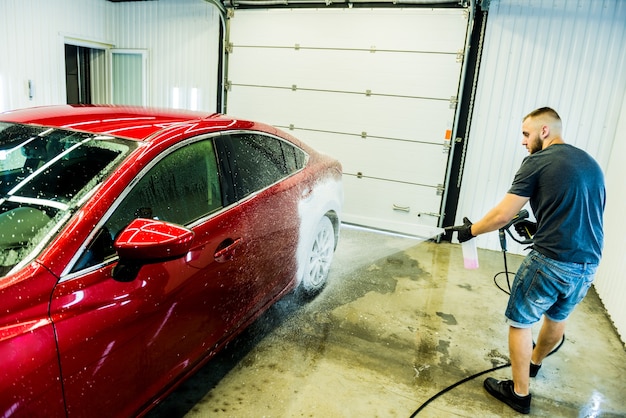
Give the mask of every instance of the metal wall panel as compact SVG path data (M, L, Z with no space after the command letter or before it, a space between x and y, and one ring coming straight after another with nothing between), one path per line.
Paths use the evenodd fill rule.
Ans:
M148 49L148 105L160 107L175 107L196 110L217 111L217 82L219 63L219 19L217 9L206 1L198 0L161 0L157 1L116 3L113 13L116 47L128 49Z
M219 46L219 16L214 6L203 0L165 0L142 2L114 3L102 0L1 0L0 5L0 96L0 111L25 107L66 103L64 48L64 42L95 48L148 49L148 105L171 108L175 101L179 107L211 111L216 111ZM33 88L31 97L28 90L29 79ZM97 88L100 94L106 86L99 84Z
M626 211L626 184L624 180L626 176L626 95L621 105L621 114L616 137L607 171L607 189L609 193L605 215L605 245L602 262L599 267L594 285L604 304L623 341L626 346L626 291L626 281L623 274L626 270L626 235L622 227Z
M65 83L64 38L69 37L104 41L108 40L109 26L108 11L113 4L100 0L52 0L48 1L32 0L1 0L0 8L0 111L11 109L50 104L66 103ZM32 96L28 94L28 80L32 84Z
M481 217L505 195L527 151L521 144L521 119L533 109L546 105L555 108L563 119L565 141L586 150L606 169L615 137L618 118L626 86L626 2L618 0L581 0L577 2L546 0L502 0L490 2L486 36L465 162L457 221L464 216L474 219ZM487 234L478 238L479 247L500 250L498 234ZM512 245L511 251L522 253L521 248Z
M534 109L546 105L555 108L563 119L565 141L586 150L595 157L607 174L607 191L609 202L623 206L625 197L623 156L620 170L607 171L612 150L623 149L624 134L617 129L626 89L626 2L622 0L580 0L575 2L563 0L492 0L489 8L486 34L461 187L457 224L465 215L474 220L480 218L502 198L509 188L515 174L527 152L521 144L521 118ZM621 318L621 333L625 336L626 292L623 282L625 243L622 235L608 242L602 264L607 266L597 280L601 285L597 287L613 318ZM477 237L479 247L495 250L501 250L496 232ZM622 231L623 211L618 216L606 214L605 231ZM522 246L509 242L509 252L526 254ZM609 300L613 300L613 308L608 307Z

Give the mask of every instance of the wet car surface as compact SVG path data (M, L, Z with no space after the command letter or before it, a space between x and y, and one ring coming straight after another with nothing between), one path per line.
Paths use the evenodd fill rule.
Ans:
M121 107L59 106L0 113L0 354L6 363L0 372L0 411L7 416L127 416L145 413L281 297L295 289L309 298L323 289L339 234L342 197L340 164L285 133L263 124L218 115Z

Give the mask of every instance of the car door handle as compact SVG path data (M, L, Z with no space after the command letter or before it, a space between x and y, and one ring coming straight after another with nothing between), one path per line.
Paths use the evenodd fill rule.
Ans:
M313 192L313 189L309 187L307 187L301 192L301 196L303 199L307 199L310 198Z
M223 263L232 260L235 254L235 251L238 246L242 244L243 241L241 237L234 240L229 238L225 240L218 246L216 251L214 257L217 262Z

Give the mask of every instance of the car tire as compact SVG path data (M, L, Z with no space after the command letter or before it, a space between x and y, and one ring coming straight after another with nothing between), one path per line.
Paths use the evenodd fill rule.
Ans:
M335 236L333 224L327 216L323 216L317 225L309 249L306 259L306 265L300 286L301 291L305 297L311 297L316 295L323 289L326 284L335 249Z

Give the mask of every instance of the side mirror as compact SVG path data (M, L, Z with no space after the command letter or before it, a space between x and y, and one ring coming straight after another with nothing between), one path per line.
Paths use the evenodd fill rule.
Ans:
M131 260L137 262L151 262L163 259L180 257L184 255L190 250L194 237L194 232L182 226L158 220L138 218L134 220L119 234L114 243L114 247L118 254L121 260Z
M139 218L132 221L119 235L113 245L119 256L119 261L112 273L115 280L127 282L135 279L142 265L162 260L175 258L184 256L190 249L194 238L194 232L179 225L157 220Z

